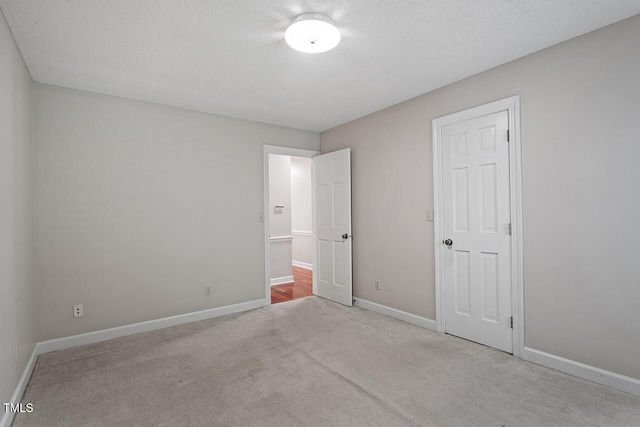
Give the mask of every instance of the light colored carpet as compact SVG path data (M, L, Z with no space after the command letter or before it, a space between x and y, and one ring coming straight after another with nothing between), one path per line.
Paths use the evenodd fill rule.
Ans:
M432 332L357 307L347 308L316 297L311 297L237 314L41 355L22 401L34 403L34 413L16 415L13 426L426 426L640 426L640 398L525 362L499 351L457 338Z

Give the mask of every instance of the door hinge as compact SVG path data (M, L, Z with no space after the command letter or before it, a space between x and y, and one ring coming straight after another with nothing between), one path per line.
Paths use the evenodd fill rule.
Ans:
M513 329L513 317L510 317L510 328Z
M509 235L512 235L512 223L509 223L508 225L508 229Z
M507 142L510 142L510 132L508 128L507 131Z

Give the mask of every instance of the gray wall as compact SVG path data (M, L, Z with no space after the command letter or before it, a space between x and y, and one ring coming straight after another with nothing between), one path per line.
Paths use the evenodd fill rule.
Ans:
M0 11L0 402L9 402L14 390L35 346L36 332L32 267L33 250L32 239L33 220L32 205L32 166L31 91L32 81L3 16ZM2 406L0 419L5 411Z
M36 278L38 286L37 304L39 341L258 299L265 298L263 223L257 220L263 209L263 144L319 149L319 135L315 133L246 121L39 84L35 84L36 196ZM72 304L84 303L84 318L72 319ZM204 296L205 284L213 287L211 296Z
M637 126L640 115L640 15L555 46L325 132L321 133L321 151L328 152L347 147L352 148L354 263L354 295L428 318L435 319L433 223L425 221L425 210L433 207L431 119L514 95L521 95L523 145L525 290L526 346L635 378L640 378L640 278L636 263L639 251L640 171L640 139ZM382 280L381 291L374 291L374 279Z

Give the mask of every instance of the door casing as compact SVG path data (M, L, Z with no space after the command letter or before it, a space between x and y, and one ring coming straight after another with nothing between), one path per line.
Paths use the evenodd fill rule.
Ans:
M264 145L263 152L264 189L264 194L263 198L264 204L263 210L264 234L265 266L265 300L267 305L271 305L271 287L270 280L271 276L270 265L270 243L269 232L270 228L269 213L269 155L272 154L300 157L312 158L322 153L317 151L280 146ZM312 267L315 269L315 265Z
M442 162L442 128L452 124L503 111L508 111L509 131L509 162L510 208L512 229L511 242L511 273L512 295L513 333L513 356L524 358L524 287L523 262L522 183L520 115L520 99L518 95L486 104L432 120L433 138L434 207L435 265L436 328L437 332L445 333L444 250L443 213Z

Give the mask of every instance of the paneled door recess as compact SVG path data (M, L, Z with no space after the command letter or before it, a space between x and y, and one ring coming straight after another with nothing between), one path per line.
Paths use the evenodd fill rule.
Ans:
M510 211L508 120L508 111L504 111L456 123L442 128L443 243L444 247L445 329L447 333L488 345L512 354L512 324Z
M313 157L314 209L313 213L314 231L314 264L316 268L313 276L314 286L314 293L319 296L349 306L353 304L352 293L352 252L351 219L351 191L350 148Z

